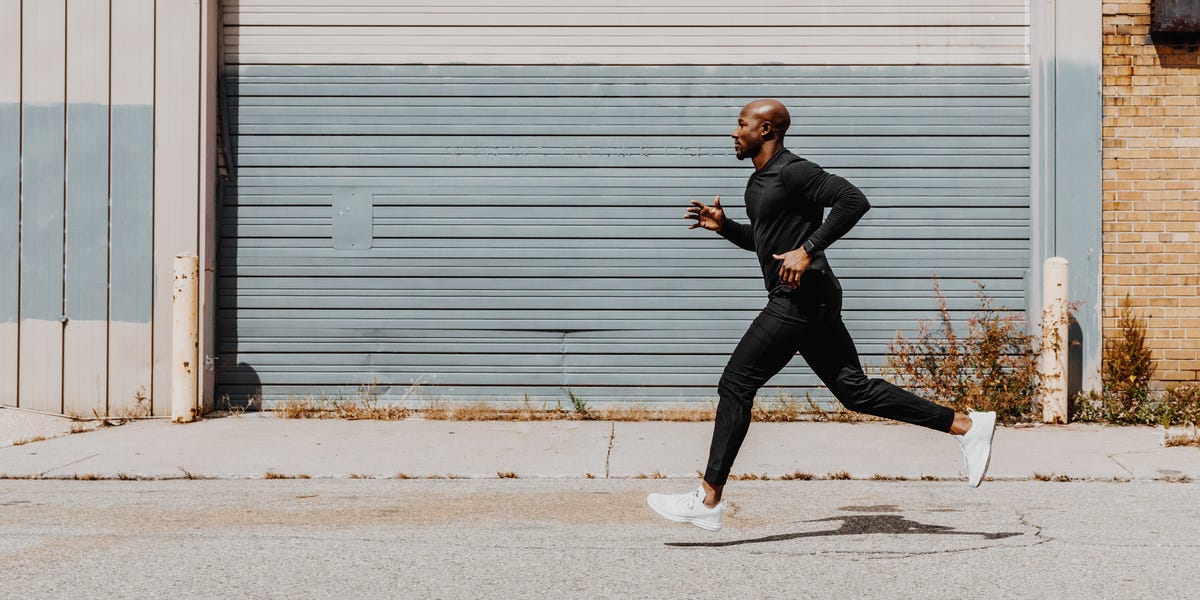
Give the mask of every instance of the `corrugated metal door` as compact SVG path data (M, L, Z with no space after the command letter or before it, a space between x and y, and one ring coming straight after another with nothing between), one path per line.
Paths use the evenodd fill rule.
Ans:
M1030 246L1028 9L1024 0L933 0L914 6L902 0L773 2L691 1L358 2L352 7L314 0L239 0L225 4L225 50L238 172L237 186L225 198L219 285L220 394L262 393L267 404L287 396L330 394L376 380L384 397L397 400L561 398L568 389L590 401L667 401L711 398L726 356L766 299L756 260L713 234L688 230L682 217L687 200L721 195L732 216L745 219L740 196L752 166L734 159L728 134L743 103L758 97L780 97L794 113L788 147L863 187L876 209L828 253L847 290L846 318L867 363L879 364L891 336L934 314L930 275L937 272L957 317L975 307L976 279L1007 307L1022 310ZM798 360L763 393L798 392L818 384Z

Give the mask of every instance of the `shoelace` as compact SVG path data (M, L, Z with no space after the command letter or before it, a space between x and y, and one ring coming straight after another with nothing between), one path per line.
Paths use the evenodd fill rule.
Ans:
M694 509L695 503L697 499L701 498L701 490L697 489L681 498L681 503L686 503L688 509L690 510Z

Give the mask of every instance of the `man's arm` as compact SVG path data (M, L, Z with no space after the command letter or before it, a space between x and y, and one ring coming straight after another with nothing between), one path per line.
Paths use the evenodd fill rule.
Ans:
M823 172L823 180L816 184L816 189L811 197L813 201L823 206L830 207L830 211L821 225L802 246L809 255L823 250L842 237L855 225L870 208L870 204L861 190L840 176Z
M781 173L788 191L803 201L810 201L832 209L829 214L815 232L799 248L773 257L782 262L779 272L781 283L793 287L798 286L800 278L811 262L813 255L822 251L849 231L871 207L862 191L841 177L827 172L814 163L801 159L787 166Z
M735 221L726 217L723 220L720 227L717 231L718 234L740 247L749 251L755 251L752 227Z

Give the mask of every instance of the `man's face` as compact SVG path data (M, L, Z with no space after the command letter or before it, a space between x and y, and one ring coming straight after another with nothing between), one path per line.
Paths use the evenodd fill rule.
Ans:
M761 149L763 142L762 119L749 113L748 109L743 109L739 115L736 127L731 134L734 144L736 155L739 160L756 156Z

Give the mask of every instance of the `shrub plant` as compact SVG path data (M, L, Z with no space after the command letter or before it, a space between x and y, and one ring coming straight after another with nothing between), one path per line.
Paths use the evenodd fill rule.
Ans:
M1037 411L1037 355L1033 338L1026 330L1026 322L1022 316L1001 306L995 307L983 284L977 282L979 307L968 320L965 333L956 329L939 282L935 276L933 289L940 306L937 321L921 321L918 335L912 340L898 332L889 345L886 370L894 375L906 386L934 401L962 412L970 410L995 411L1000 421L1008 423L1029 420Z

